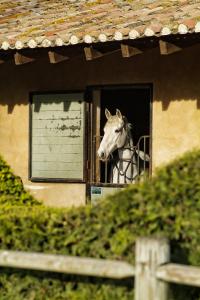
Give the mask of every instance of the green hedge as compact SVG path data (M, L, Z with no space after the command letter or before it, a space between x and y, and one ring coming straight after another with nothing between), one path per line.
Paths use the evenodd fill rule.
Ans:
M173 162L166 167L158 171L156 176L148 182L131 186L116 195L110 196L97 206L92 207L88 206L77 209L56 209L33 206L32 208L15 206L11 207L2 206L0 217L0 241L1 249L6 249L32 251L51 253L118 259L134 263L134 253L135 241L138 236L148 236L153 235L170 237L172 248L172 261L200 265L200 155L200 151L194 151ZM65 299L76 300L82 299L113 300L126 300L133 299L133 292L131 288L132 280L124 281L112 281L61 275L5 269L1 269L0 278L0 300L20 300L24 299L47 300ZM200 289L181 287L175 286L172 290L170 299L183 300L200 300Z
M24 204L28 205L32 205L41 204L28 193L24 188L20 177L13 174L12 170L11 169L4 160L0 156L0 206L1 204L20 205L24 205Z

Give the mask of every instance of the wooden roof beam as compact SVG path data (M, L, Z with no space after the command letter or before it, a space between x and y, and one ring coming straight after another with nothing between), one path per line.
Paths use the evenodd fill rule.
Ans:
M50 63L55 64L61 62L62 62L69 59L69 57L67 56L65 56L61 54L54 51L49 51L48 54Z
M103 56L103 54L99 51L95 49L91 46L89 47L84 47L84 51L85 55L87 61L93 60Z
M18 65L20 65L32 62L35 60L34 58L25 56L21 54L18 52L17 51L14 55L15 64Z
M139 49L135 47L130 46L125 44L121 44L121 47L122 57L127 58L137 55L142 53L143 52Z
M172 54L178 52L182 50L183 49L179 47L172 43L167 42L162 40L159 40L159 44L160 52L161 55L167 55Z

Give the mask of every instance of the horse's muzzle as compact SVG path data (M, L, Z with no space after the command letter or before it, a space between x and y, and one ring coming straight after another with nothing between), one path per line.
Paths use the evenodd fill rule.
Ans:
M108 159L107 155L101 150L99 149L97 152L98 156L100 160L105 161Z

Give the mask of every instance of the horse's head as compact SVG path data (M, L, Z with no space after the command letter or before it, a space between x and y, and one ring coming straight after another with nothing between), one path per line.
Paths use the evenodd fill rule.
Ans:
M127 135L127 123L126 118L122 116L121 112L117 109L115 115L111 115L111 113L107 110L109 109L105 109L105 113L107 120L107 121L104 128L104 135L99 147L97 153L100 159L104 161L107 160L110 154L117 149L123 147L126 141Z

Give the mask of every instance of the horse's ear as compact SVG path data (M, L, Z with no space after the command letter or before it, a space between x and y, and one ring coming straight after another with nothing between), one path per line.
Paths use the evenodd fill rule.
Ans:
M108 120L111 116L111 114L107 108L105 110L105 115Z
M122 119L123 117L119 109L116 109L116 114L118 118Z

